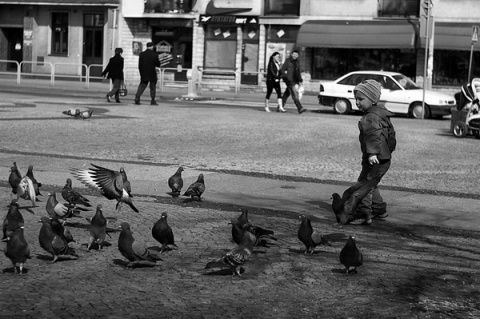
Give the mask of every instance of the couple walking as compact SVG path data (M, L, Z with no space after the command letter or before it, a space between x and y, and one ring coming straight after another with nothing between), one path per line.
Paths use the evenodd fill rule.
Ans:
M298 60L299 54L297 50L294 50L282 66L280 66L280 52L274 52L271 56L267 68L267 91L265 99L265 111L270 113L269 104L269 99L274 89L276 93L278 102L277 111L278 112L286 113L284 107L289 96L291 95L299 114L305 113L306 109L302 106L298 97L298 93L294 86L303 84L303 81L300 71L299 61ZM280 78L284 80L286 87L286 89L282 96L280 84Z

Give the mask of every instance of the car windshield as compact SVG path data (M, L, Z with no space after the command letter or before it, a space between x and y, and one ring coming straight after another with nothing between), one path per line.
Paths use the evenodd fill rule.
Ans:
M420 87L415 83L407 77L403 75L399 74L397 75L393 75L393 78L406 90L420 89Z

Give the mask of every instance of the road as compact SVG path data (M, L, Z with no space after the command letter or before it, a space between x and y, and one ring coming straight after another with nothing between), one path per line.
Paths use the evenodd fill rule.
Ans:
M394 161L381 186L391 214L385 222L376 222L371 227L336 225L330 207L331 193L342 191L355 180L359 172L358 116L336 116L312 102L305 102L310 111L299 116L290 105L288 114L264 113L259 95L235 101L185 101L166 94L159 106L107 103L101 94L83 94L33 89L20 95L18 89L9 88L0 93L0 129L2 140L0 147L0 199L5 214L10 195L8 181L9 168L15 160L24 174L29 164L33 164L36 178L44 184L42 200L31 214L23 209L26 237L32 249L32 259L27 261L27 275L13 275L9 260L1 258L3 291L0 295L0 305L6 317L47 318L94 317L103 318L320 318L474 318L480 316L478 267L480 235L477 218L479 196L478 141L473 138L456 139L448 131L449 119L423 121L400 118L392 120L398 132L398 147L394 154ZM45 215L45 199L48 192L60 192L72 167L87 167L92 163L115 169L124 166L132 183L135 204L141 211L137 215L125 206L117 217L114 212L115 205L74 181L74 186L96 204L102 204L113 228L123 221L130 222L135 237L154 249L160 245L150 236L151 228L162 212L167 210L179 249L166 253L157 267L128 269L117 248L118 233L112 234L111 245L100 251L85 249L88 238L87 221L81 217L69 220L68 225L78 243L71 243L80 256L78 260L65 260L52 264L47 253L38 246L39 217ZM245 273L240 277L206 275L203 265L233 248L228 220L239 215L241 207L249 207L252 222L274 229L278 238L278 245L268 249L257 249L245 266ZM207 189L202 202L193 202L186 198L173 199L168 196L166 181L180 164L186 168L183 177L187 186L203 172ZM299 213L312 215L313 226L331 242L331 246L319 246L313 256L305 256L297 235ZM337 256L349 236L354 234L366 260L357 275L344 275ZM61 112L71 108L94 109L94 116L88 120L77 120L66 117ZM91 217L94 212L84 212L83 217ZM29 202L20 200L22 207Z

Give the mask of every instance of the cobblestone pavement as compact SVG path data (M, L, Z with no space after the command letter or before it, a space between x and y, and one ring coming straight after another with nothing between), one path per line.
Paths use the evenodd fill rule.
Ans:
M31 247L32 258L26 262L27 274L13 274L10 262L6 257L0 257L0 283L0 317L37 318L407 318L480 318L479 265L480 232L463 227L439 227L437 223L408 224L392 218L369 226L336 226L324 193L303 201L301 188L284 186L274 199L268 198L276 208L270 210L268 204L250 206L250 219L255 223L275 230L279 244L268 249L258 248L244 267L245 271L240 278L225 274L207 275L204 269L206 263L232 249L230 219L239 215L241 207L249 203L245 193L261 201L268 186L284 176L320 179L336 182L355 180L358 168L355 161L357 143L354 137L357 133L345 130L356 126L356 117L343 117L336 121L333 116L308 113L306 117L290 114L271 122L263 111L250 117L242 108L215 106L169 105L162 108L113 106L85 100L74 101L67 107L64 101L44 100L30 108L26 97L24 107L0 108L2 142L0 148L0 218L6 214L10 195L7 179L9 166L15 159L23 171L32 161L44 195L32 213L22 209L25 220L25 236ZM118 232L107 239L111 245L100 251L86 249L88 238L87 221L83 218L70 219L67 225L77 242L70 245L80 254L78 260L61 260L52 265L50 256L38 245L39 220L45 213L46 194L51 190L59 193L68 175L68 168L89 165L89 157L111 169L125 164L140 214L133 213L126 205L118 216L114 215L115 204L82 187L76 179L73 184L96 205L101 203L113 229L125 220L130 223L134 237L142 240L154 251L160 245L151 237L151 228L165 210L179 249L165 252L156 267L128 268L117 248ZM424 121L423 130L415 129L399 138L411 148L398 150L398 167L383 184L387 186L446 192L438 198L437 206L450 201L447 192L454 190L451 199L474 198L479 194L472 175L478 174L472 161L474 139L452 141L445 131L445 121ZM206 172L207 190L203 202L192 202L184 198L172 199L166 196L166 180L178 164L187 166L184 176L187 185L201 171ZM297 238L299 212L312 214L313 226L331 242L331 246L318 247L312 256L303 255L304 247ZM339 253L351 233L356 236L358 246L364 254L364 263L355 275L345 275L338 259ZM95 107L97 119L91 121L71 120L57 115L71 106ZM245 194L232 191L247 179L236 178L242 174L246 175L264 172L262 188L254 184L242 185ZM339 135L337 141L318 137L316 126ZM442 144L452 151L444 154L445 160L438 164L439 148ZM224 181L219 187L208 182L211 173ZM466 155L452 164L455 149ZM410 120L398 119L399 127L411 127ZM293 205L296 198L305 203L297 208ZM434 215L437 208L433 203L428 213ZM92 217L94 212L84 212L83 217ZM245 133L256 128L260 130L250 135ZM224 132L225 137L220 139L216 131ZM216 200L227 195L230 201ZM413 136L419 137L413 143L408 143ZM4 95L4 102L14 99ZM20 200L22 207L30 202ZM309 186L316 187L316 179Z

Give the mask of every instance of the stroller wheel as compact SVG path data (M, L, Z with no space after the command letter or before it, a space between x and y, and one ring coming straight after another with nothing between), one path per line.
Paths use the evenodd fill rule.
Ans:
M465 123L460 121L457 121L453 129L453 132L455 136L461 138L461 137L465 137L467 134L467 127Z
M478 139L480 139L480 130L472 130L473 135Z

